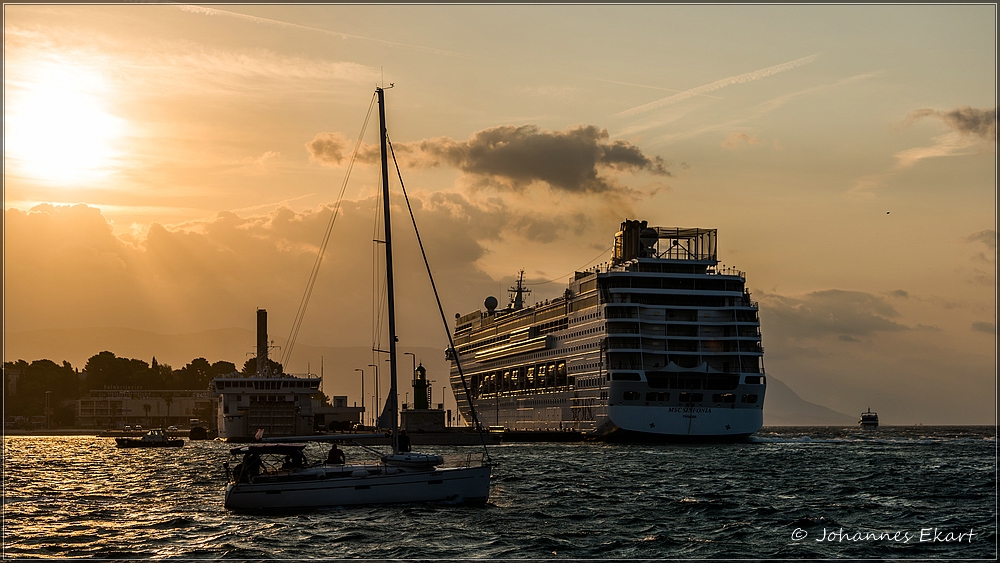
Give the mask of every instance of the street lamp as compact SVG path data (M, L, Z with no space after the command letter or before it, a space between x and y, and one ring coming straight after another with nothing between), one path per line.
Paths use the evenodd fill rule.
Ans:
M364 370L360 368L357 368L353 371L361 372L361 385L362 419L361 417L362 426L364 426L365 409L364 408L364 399L365 395L364 390Z
M368 367L375 368L375 405L372 410L373 425L378 429L378 418L379 400L382 398L379 394L378 368L378 364L368 364Z

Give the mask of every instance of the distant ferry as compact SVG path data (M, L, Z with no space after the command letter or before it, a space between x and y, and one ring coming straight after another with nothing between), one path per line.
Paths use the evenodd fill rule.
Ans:
M861 413L859 423L862 430L872 430L877 429L879 425L879 421L877 413L872 413L869 406L867 412Z
M743 272L718 267L715 229L647 227L647 222L625 220L615 238L613 258L608 264L575 274L562 297L532 306L524 306L523 270L511 292L510 304L502 310L493 296L486 299L485 309L457 316L454 332L455 348L447 354L452 361L451 382L461 414L470 421L470 408L456 363L460 363L482 424L514 431L549 431L572 430L609 440L738 439L761 429L766 382L757 303L750 299Z

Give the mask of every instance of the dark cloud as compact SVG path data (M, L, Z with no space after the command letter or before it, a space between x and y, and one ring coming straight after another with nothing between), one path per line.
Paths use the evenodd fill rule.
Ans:
M544 131L533 125L518 126L498 126L474 133L468 140L458 141L444 137L394 145L395 154L407 165L421 167L451 166L470 176L476 187L492 187L510 191L523 191L534 182L541 182L558 191L574 193L605 193L626 192L606 172L620 173L645 171L657 175L670 176L662 158L648 156L637 147L623 140L609 141L608 130L590 126L580 126L561 131ZM342 136L336 133L320 133L306 146L313 158L325 163L339 164L345 157L347 146ZM378 158L377 147L365 145L359 153L359 160L370 162Z
M888 294L892 297L905 299L909 297L908 291L907 293L905 290L895 290L891 292Z
M964 135L973 135L987 141L996 142L996 108L988 109L980 109L964 106L948 111L942 111L924 107L909 114L908 121L915 121L925 117L937 117L954 130Z
M971 324L974 331L981 332L989 334L996 334L996 328L994 323L988 322L975 322Z
M966 242L980 242L986 245L992 250L996 250L997 235L995 230L989 229L969 234L965 239Z
M792 339L807 338L818 338L835 335L842 340L853 341L859 336L867 336L877 332L900 331L910 328L889 319L899 317L899 313L881 296L862 292L838 290L824 290L810 293L800 297L791 297L758 292L762 322L773 325L775 333Z
M338 133L327 133L323 132L316 135L313 140L305 145L311 157L324 164L334 165L338 165L344 160L344 153L346 146L346 141L342 135Z

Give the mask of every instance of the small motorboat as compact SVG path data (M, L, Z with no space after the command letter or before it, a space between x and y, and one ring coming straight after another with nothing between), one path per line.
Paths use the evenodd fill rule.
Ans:
M163 429L152 429L140 438L125 438L123 437L115 438L116 443L118 448L157 447L179 447L184 445L184 439L171 439Z
M869 406L867 412L861 413L859 423L861 430L873 430L877 429L879 425L879 421L877 413L872 413Z

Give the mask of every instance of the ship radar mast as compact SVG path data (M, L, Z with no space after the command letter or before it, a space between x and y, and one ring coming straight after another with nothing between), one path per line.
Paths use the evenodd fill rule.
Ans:
M510 303L507 307L512 310L519 310L523 308L523 295L532 293L530 292L532 291L524 286L523 281L524 270L522 268L516 281L516 285L508 290L510 294Z

